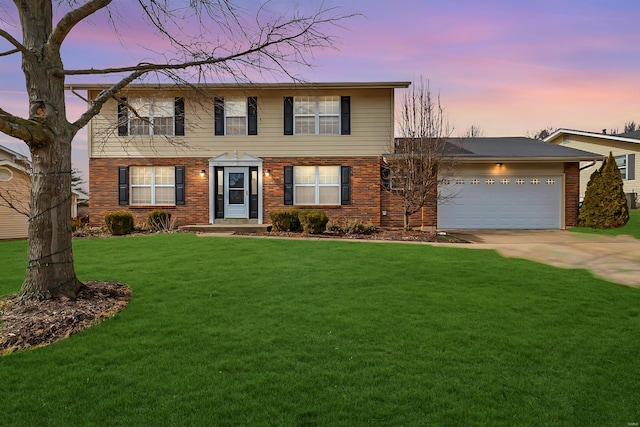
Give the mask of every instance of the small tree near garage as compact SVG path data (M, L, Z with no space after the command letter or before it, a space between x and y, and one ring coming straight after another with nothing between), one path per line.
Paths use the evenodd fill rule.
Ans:
M623 188L623 183L620 171L611 152L608 158L601 167L592 174L588 183L583 203L578 216L578 226L596 228L616 228L624 226L629 221L629 212L626 197Z
M421 79L418 85L412 85L405 94L402 101L400 116L397 124L400 137L394 139L385 158L382 173L382 188L391 194L394 199L402 205L405 230L410 228L410 216L418 212L429 203L433 203L438 198L438 185L450 177L455 163L455 154L457 147L449 142L451 130L439 97L432 95L428 84Z

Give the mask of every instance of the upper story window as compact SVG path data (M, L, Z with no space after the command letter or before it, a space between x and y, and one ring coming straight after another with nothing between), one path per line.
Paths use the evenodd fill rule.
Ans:
M349 96L298 96L296 97L284 97L284 135L350 135L351 122L350 117L351 105Z
M132 135L136 136L145 135L161 135L165 136L184 135L184 98L155 98L133 97L129 99L123 97L118 104L118 136Z
M215 125L215 135L257 135L257 97L215 97L215 111L214 115Z
M294 97L294 134L299 135L338 135L340 132L340 97L336 96L331 96L311 97L308 96L304 97Z

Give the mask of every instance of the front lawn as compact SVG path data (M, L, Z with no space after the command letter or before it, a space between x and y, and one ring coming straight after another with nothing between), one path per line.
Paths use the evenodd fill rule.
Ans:
M569 229L572 231L615 236L616 235L629 235L637 239L640 239L640 209L629 210L630 217L628 223L624 227L613 229L596 229L585 227L573 227Z
M559 269L523 260L502 258L492 251L384 243L215 237L176 234L74 241L78 276L83 280L109 280L127 282L134 292L130 305L116 317L59 343L46 347L0 357L0 425L100 425L384 426L465 425L623 425L640 422L640 365L637 358L640 353L640 291L593 278L587 271ZM26 264L26 241L0 243L0 295L18 291Z

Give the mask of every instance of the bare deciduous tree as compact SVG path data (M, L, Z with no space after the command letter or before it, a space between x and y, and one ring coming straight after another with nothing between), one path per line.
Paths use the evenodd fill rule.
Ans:
M421 79L417 85L412 85L405 93L401 103L401 111L397 124L400 137L396 138L385 158L383 169L383 188L402 202L405 230L410 228L410 216L418 212L429 203L438 199L438 186L453 174L459 148L448 141L452 132L439 97L432 94L428 84Z
M555 130L552 126L548 126L535 132L527 132L526 135L529 138L541 140L543 140L553 133Z
M464 138L480 138L484 136L484 133L480 127L475 125L471 125L465 132L462 136Z
M29 148L32 160L32 187L30 199L28 266L21 293L23 299L64 297L74 297L82 286L75 273L71 241L71 144L74 137L101 109L105 103L129 84L151 73L156 73L158 80L191 78L199 82L212 78L248 81L260 74L293 76L288 72L292 64L310 65L307 60L313 48L334 47L334 40L327 32L350 16L322 4L308 14L294 11L287 15L269 13L267 4L261 6L254 16L249 17L231 0L140 0L125 3L125 7L138 7L122 15L109 0L14 0L18 20L14 19L6 6L0 6L3 11L0 21L0 58L21 55L30 115L24 119L0 108L0 131L25 142ZM62 57L63 47L74 29L90 19L94 21L109 20L117 32L119 16L139 16L140 12L164 45L158 62L149 61L109 68L66 68ZM67 120L65 97L65 79L73 76L110 75L119 80L100 93L73 123ZM118 34L123 45L136 40L123 40L123 34Z

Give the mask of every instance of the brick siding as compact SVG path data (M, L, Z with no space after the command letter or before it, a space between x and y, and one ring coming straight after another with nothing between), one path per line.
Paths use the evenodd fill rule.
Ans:
M580 189L580 179L579 162L564 163L565 183L565 227L571 227L577 224Z
M156 206L135 207L131 206L119 206L118 201L118 167L123 166L185 166L185 205L162 207L160 208L170 210L176 221L176 225L195 224L205 224L209 222L208 158L148 158L134 159L122 158L96 159L90 159L90 187L89 222L93 225L99 225L103 223L105 214L112 211L124 209L132 213L136 225L146 222L148 212L161 207ZM201 177L199 172L203 169L207 171L206 177Z

